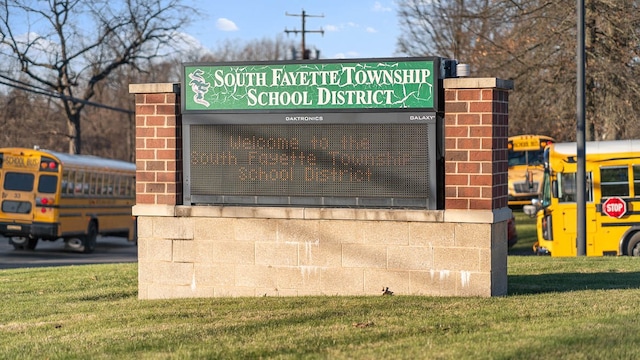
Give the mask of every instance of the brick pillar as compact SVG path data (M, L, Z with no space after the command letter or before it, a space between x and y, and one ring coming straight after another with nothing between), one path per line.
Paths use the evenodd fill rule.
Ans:
M162 83L158 84L130 84L129 93L135 94L136 117L136 205L182 205L182 131L180 111L180 93L178 84Z
M508 91L513 89L513 82L494 78L455 78L444 80L445 98L445 210L457 209L490 210L508 207L508 165L507 152L508 130Z

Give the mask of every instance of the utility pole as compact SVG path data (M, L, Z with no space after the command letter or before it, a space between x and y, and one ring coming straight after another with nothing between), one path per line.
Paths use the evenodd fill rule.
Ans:
M586 142L585 125L586 121L585 110L586 97L585 86L586 79L585 70L586 65L585 44L585 0L577 0L577 86L577 137L576 141L577 145L577 171L576 175L577 205L577 227L576 231L577 241L577 256L586 256L586 169Z
M302 18L302 30L296 30L295 27L292 31L285 28L284 32L287 34L292 33L296 34L301 33L302 35L302 59L309 59L309 54L307 51L305 41L305 33L319 33L324 34L324 31L321 27L320 30L306 30L306 17L324 17L324 15L308 15L303 9L301 14L290 14L286 11L285 14L287 16L298 16Z

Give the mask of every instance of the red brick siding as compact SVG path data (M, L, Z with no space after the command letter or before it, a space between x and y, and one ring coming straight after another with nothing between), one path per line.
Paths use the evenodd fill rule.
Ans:
M150 94L136 94L136 140L137 188L136 204L178 205L182 203L182 153L180 103L179 95L175 93L154 93Z
M445 89L445 209L497 209L507 206L507 157L508 91L500 89Z

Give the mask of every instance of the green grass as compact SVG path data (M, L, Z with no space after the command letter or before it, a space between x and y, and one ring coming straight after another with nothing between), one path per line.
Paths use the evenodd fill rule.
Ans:
M509 296L493 298L448 298L405 296L339 297L278 297L144 300L137 300L137 264L92 265L28 269L0 270L0 359L240 359L267 358L290 359L561 359L625 359L640 358L640 349L635 345L640 337L640 259L620 257L592 258L557 258L513 255L508 258Z

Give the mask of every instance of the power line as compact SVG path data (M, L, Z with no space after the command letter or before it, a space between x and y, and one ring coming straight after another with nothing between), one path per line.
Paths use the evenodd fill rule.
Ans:
M130 110L111 106L98 103L86 100L76 98L60 94L55 93L43 88L38 87L31 84L10 78L6 76L0 74L0 78L2 78L21 85L17 85L0 80L0 84L8 86L17 89L36 94L60 99L67 101L71 101L87 105L110 110L124 113L129 114L135 114L135 112Z

